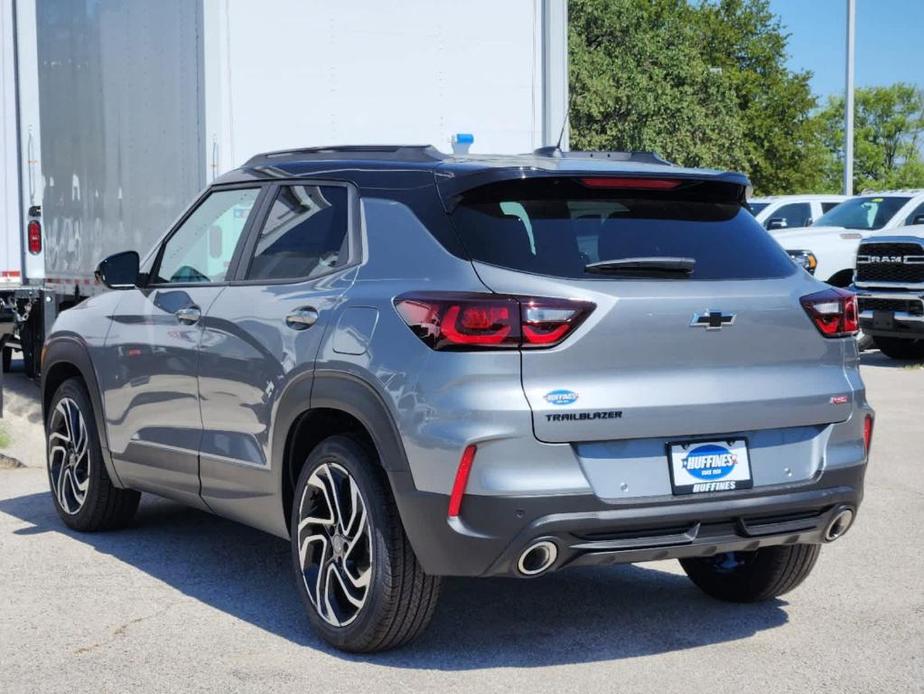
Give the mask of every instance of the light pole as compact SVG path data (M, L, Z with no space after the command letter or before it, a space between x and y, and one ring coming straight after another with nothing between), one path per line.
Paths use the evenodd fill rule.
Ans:
M854 62L855 40L855 0L847 0L847 34L846 57L846 77L844 151L844 180L843 184L844 194L849 196L853 194L854 128Z

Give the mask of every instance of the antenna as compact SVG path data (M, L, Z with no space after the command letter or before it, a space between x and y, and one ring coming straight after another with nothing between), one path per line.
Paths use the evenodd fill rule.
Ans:
M558 140L554 148L561 153L561 144L568 124L570 119L570 109L571 97L569 93L569 96L565 114L564 115L563 121Z

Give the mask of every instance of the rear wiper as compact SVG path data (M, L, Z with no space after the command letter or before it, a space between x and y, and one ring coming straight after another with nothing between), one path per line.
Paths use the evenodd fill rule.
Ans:
M635 275L646 274L659 276L664 275L689 275L693 272L696 262L694 258L678 257L636 257L630 258L603 260L585 265L585 272L601 274L622 274Z

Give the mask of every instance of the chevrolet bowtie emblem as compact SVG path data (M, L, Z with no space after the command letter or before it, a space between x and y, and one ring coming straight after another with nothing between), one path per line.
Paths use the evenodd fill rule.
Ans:
M735 314L724 314L720 311L706 311L706 312L694 314L690 323L690 327L703 327L709 330L718 330L725 326L729 326L733 324L735 319Z

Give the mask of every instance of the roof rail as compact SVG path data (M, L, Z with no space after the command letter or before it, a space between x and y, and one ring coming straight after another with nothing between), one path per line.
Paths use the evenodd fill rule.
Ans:
M598 159L673 166L674 164L662 158L654 152L638 151L563 151L557 146L553 145L539 148L533 151L533 155L556 158Z
M273 151L255 155L244 164L245 167L254 166L283 158L292 159L354 159L359 158L382 159L402 161L436 161L444 159L445 155L431 145L338 145L336 146L322 146Z

